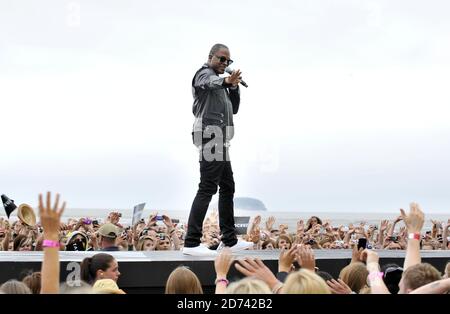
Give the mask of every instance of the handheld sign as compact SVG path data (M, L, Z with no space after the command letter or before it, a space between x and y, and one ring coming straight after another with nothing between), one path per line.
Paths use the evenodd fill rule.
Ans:
M145 205L145 203L142 203L135 206L134 207L132 222L132 226L134 226L141 218Z

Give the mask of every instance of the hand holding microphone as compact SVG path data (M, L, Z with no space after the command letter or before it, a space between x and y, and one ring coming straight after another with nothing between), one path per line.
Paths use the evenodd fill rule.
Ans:
M237 86L239 83L245 87L247 88L249 86L242 80L241 76L241 72L239 69L235 71L228 67L225 70L226 72L230 74L230 76L226 78L225 79L226 83L232 84L233 86Z

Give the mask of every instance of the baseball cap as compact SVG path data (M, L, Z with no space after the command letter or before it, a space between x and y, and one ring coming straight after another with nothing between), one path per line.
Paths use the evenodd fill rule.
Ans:
M110 238L117 238L119 232L118 228L114 225L110 223L105 223L98 229L98 233L102 236Z

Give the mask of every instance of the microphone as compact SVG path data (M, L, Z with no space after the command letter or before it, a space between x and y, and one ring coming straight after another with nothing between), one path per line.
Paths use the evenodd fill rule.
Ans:
M227 73L231 75L233 72L234 71L230 68L228 66L225 70ZM247 83L242 80L240 82L241 86L242 85L247 88L248 88L248 87Z

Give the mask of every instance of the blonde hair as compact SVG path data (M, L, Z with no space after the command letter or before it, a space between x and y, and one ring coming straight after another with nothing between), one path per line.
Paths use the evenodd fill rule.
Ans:
M69 282L65 282L60 285L60 289L59 293L62 294L91 294L93 293L92 286L89 284L83 281L79 280Z
M203 294L202 286L197 276L188 268L184 266L179 266L170 274L166 284L165 294Z
M332 294L328 286L324 280L319 276L313 272L309 270L305 269L299 269L301 270L292 273L288 276L284 285L280 293L287 294Z
M226 292L228 294L271 294L272 292L266 283L258 279L249 277L250 278L245 278L238 281L232 283L227 287Z
M144 249L144 245L146 240L151 240L153 242L154 240L149 236L148 236L145 235L140 237L136 246L136 250L139 251L143 251Z
M340 273L339 278L343 280L350 288L353 292L360 293L363 288L367 287L367 280L368 272L366 266L360 262L355 262L357 263L352 263L343 268Z

